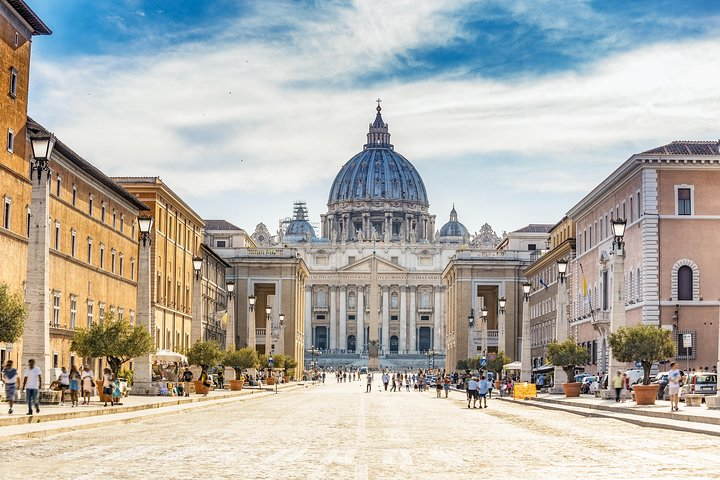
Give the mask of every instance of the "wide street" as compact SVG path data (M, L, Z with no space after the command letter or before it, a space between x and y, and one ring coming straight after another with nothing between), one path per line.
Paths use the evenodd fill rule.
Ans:
M587 478L675 478L691 470L694 479L718 476L720 457L712 453L718 440L711 436L644 428L613 420L589 418L492 400L487 409L468 410L457 392L448 399L435 399L435 392L381 392L376 384L372 393L366 395L364 382L338 384L329 378L327 383L268 396L114 425L29 440L6 442L0 446L0 477L57 478L257 478L478 478L493 475L503 478L568 478L577 475Z

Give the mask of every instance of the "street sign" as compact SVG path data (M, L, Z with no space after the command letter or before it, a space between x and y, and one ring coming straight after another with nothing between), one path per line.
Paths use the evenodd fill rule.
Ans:
M272 357L268 358L268 364L272 369L272 367L274 364L274 359L275 358Z
M488 355L488 359L491 361L494 361L496 359L496 355L495 353L491 353Z
M692 334L688 333L684 333L686 334L683 334L683 348L684 348L688 349L692 347Z
M13 351L13 343L7 343L6 346L6 351L9 353Z
M484 357L480 359L480 366L484 368L487 367L487 358Z
M636 361L635 363L635 367L638 368L642 368L642 362L640 361Z

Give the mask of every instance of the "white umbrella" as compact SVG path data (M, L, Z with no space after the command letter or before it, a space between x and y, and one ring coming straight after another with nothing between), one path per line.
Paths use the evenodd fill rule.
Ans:
M505 370L521 370L522 366L521 362L517 361L504 365L503 368Z
M178 362L183 363L187 362L187 358L183 355L179 353L167 350L158 350L153 356L157 361Z

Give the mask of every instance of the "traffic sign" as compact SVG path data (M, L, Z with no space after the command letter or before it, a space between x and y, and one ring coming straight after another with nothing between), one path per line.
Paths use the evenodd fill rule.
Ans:
M491 362L492 361L496 360L496 354L494 353L490 353L488 356L488 358Z
M268 360L268 364L271 368L274 364L274 359L273 357L269 357Z
M480 366L484 368L485 367L487 367L487 358L484 357L480 359Z
M637 368L641 368L643 367L642 362L638 360L638 361L635 362L636 369Z
M690 333L687 333L683 334L683 348L684 348L688 349L692 347L692 334Z

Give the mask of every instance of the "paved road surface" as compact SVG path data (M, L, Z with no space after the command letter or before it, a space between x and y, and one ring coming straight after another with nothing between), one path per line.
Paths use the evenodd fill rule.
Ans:
M363 382L339 384L331 383L266 397L141 420L131 423L56 435L45 438L10 442L0 445L0 478L153 478L243 478L247 479L302 478L363 479L368 478L477 479L493 475L499 478L683 478L691 466L693 478L712 478L720 474L720 458L715 437L644 428L613 420L587 418L492 400L488 409L467 410L459 394L449 399L435 399L435 392L374 392L365 395Z

